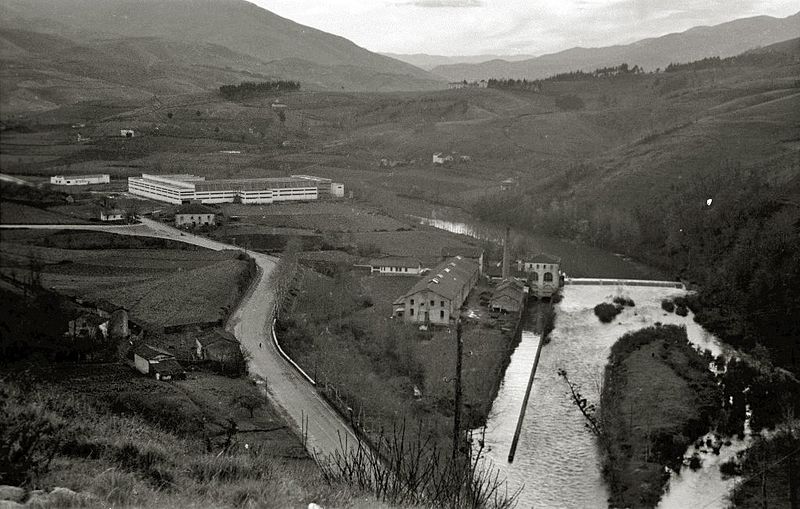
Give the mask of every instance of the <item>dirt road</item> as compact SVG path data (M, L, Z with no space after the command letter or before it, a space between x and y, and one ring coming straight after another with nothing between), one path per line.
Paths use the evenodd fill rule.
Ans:
M307 450L322 457L327 456L341 450L341 444L346 443L350 447L356 447L356 438L352 430L344 421L318 394L314 387L280 356L271 339L270 332L275 296L270 286L269 277L276 265L276 258L245 250L256 262L259 268L259 277L230 320L229 326L245 350L251 354L249 365L250 373L264 378L267 382L268 392L272 401L283 410L299 434L305 425L307 436ZM215 250L236 249L240 248L184 232L152 220L142 219L142 224L129 226L73 225L2 225L0 228L65 229L103 231L117 234L166 238Z

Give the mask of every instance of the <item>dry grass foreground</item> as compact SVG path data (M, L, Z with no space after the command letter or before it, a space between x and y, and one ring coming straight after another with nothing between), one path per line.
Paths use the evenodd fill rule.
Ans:
M380 507L372 497L355 493L347 487L328 485L313 462L307 457L301 443L266 400L251 412L238 402L243 398L264 398L249 381L193 372L188 381L166 384L134 374L129 368L117 365L58 365L50 369L25 373L25 382L12 375L0 382L0 442L3 481L24 486L27 490L65 487L80 494L76 497L44 496L36 507L222 507L306 507L312 501L327 507ZM13 446L23 442L29 433L41 436L29 455L24 457ZM235 422L239 431L228 441L229 422Z

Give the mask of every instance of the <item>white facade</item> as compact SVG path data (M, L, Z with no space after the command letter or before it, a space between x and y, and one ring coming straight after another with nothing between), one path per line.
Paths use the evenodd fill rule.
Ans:
M332 196L340 198L344 197L345 190L344 189L344 184L340 183L332 183L331 186L331 192Z
M213 204L239 202L245 204L268 204L287 201L305 201L319 199L318 183L310 179L294 178L234 179L206 181L204 177L189 175L157 175L143 174L142 177L128 177L129 193L160 201L175 204L179 204L191 201L198 201L205 204Z
M529 261L518 261L518 270L523 271L528 274L528 281L531 295L539 298L544 297L549 297L558 292L560 285L560 263L554 259L549 259L545 258L539 259L535 258Z
M135 136L134 130L130 129L121 129L120 132L120 136L124 137L131 138Z
M111 210L107 211L100 211L100 220L105 222L106 221L120 221L124 219L124 212L117 210Z
M50 183L56 185L79 185L102 184L106 184L110 182L110 176L107 174L97 174L93 175L67 176L54 176L50 178Z

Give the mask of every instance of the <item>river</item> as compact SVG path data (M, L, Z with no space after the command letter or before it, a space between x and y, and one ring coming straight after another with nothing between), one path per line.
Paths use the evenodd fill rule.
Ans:
M514 462L509 464L507 457L540 337L524 330L520 344L514 352L488 419L485 440L485 461L498 469L507 480L509 491L520 490L519 508L583 508L606 507L608 494L600 469L600 458L595 439L586 428L583 417L571 401L566 383L556 373L564 368L572 381L580 385L582 394L593 402L599 401L599 389L610 348L624 333L652 325L656 322L685 325L690 342L717 355L725 351L717 339L694 322L692 314L686 317L664 312L660 306L662 299L684 294L684 290L658 287L567 285L563 290L563 299L556 307L556 325L551 335L552 341L543 347ZM747 439L723 448L720 455L702 454L703 467L694 472L686 468L671 477L668 489L660 504L660 509L683 509L689 507L721 508L727 506L725 497L732 487L733 480L722 480L718 465L746 446ZM653 277L653 272L611 253L561 241L532 237L532 242L544 251L561 256L566 269L574 275L599 277L634 278ZM499 238L497 230L438 218L417 218L421 223L478 238L495 240ZM619 294L635 300L636 307L625 309L612 324L601 324L593 312L593 306ZM583 269L577 272L570 270L572 260L581 260ZM598 272L593 271L589 264L598 264Z

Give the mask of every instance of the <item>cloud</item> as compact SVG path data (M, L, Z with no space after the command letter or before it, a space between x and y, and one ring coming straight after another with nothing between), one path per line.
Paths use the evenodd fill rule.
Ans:
M400 3L399 5L408 5L417 7L434 8L453 8L476 7L480 7L484 5L482 0L412 0L414 1Z

